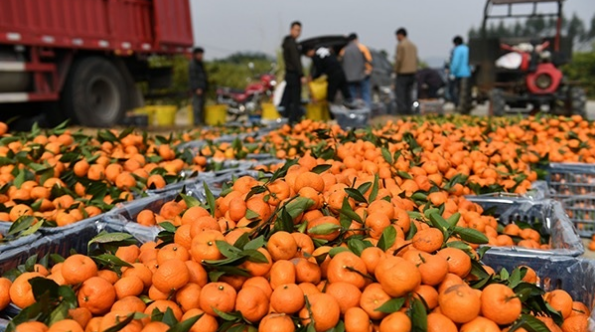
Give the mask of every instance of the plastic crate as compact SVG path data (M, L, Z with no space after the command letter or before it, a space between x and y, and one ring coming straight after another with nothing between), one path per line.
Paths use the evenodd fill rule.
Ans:
M419 101L418 99L419 107L419 113L422 115L433 114L437 114L442 115L445 113L444 106L444 101L437 99L420 99Z
M595 194L592 196L578 196L566 199L563 201L567 214L579 232L580 236L590 238L595 232Z
M4 332L8 326L8 325L10 321L8 319L0 318L0 332Z
M252 170L242 170L238 169L238 170L221 173L211 178L204 178L204 181L214 196L217 197L221 195L222 190L225 183L232 181L237 178L245 176L249 176L257 178L263 173L258 171ZM202 198L206 194L203 187ZM200 194L197 198L201 198Z
M0 261L0 274L1 274L22 264L24 264L29 257L35 254L41 257L49 253L55 253L64 256L68 256L71 250L81 253L87 253L87 243L100 232L96 222L90 223L85 223L76 223L65 229L60 232L45 235L30 243L2 253Z
M254 166L254 161L228 159L230 160L216 161L211 159L207 161L210 172L212 172L216 175L223 174L230 172L235 172L249 169ZM209 174L204 174L202 175L210 177Z
M550 189L548 185L547 181L536 181L532 183L531 188L528 192L521 196L531 198L535 200L539 200L549 198L550 196Z
M42 236L55 234L62 233L71 229L78 229L82 225L87 225L95 223L102 218L106 214L100 214L100 215L78 221L74 223L65 226L49 227L40 227L38 231ZM4 227L10 227L11 223L12 222L0 221L0 225Z
M31 244L25 245L18 250L5 253L1 256L13 255L8 259L4 259L0 260L0 275L25 263L29 257L36 255L40 258L48 254L57 254L64 257L70 256L73 251L77 253L84 254L88 254L88 242L104 230L109 233L122 232L126 232L125 229L98 221L94 223L77 224L76 226L62 232L53 234L39 238ZM8 324L6 319L16 316L22 310L11 303L7 308L0 312L0 332L4 331ZM136 240L142 243L152 240L145 234L132 234Z
M349 109L343 106L336 105L332 105L330 109L340 127L344 129L360 128L364 128L368 125L371 115L371 110L366 107L358 109Z
M537 256L529 254L523 255L511 256L498 252L492 252L492 250L488 250L481 261L498 271L502 268L506 268L509 272L518 266L525 265L534 269L539 279L538 285L543 289L547 291L551 291L557 289L562 289L568 292L574 300L582 302L589 307L591 311L590 322L588 331L595 332L595 261L583 258L557 257L553 256Z
M193 141L184 143L177 146L176 149L180 151L189 150L193 154L199 154L204 147L209 144L205 141L197 140ZM270 158L273 156L269 153L249 153L241 160L261 160ZM208 160L210 162L215 158L209 157ZM228 143L233 142L234 138ZM215 140L214 143L218 143ZM234 159L229 159L232 160Z
M533 249L518 247L494 247L489 251L494 251L503 252L513 256L522 253L537 255L554 256L565 256L576 257L584 254L584 245L576 229L564 209L561 203L551 199L535 200L523 197L510 197L510 194L488 194L490 195L471 196L465 197L470 201L474 202L480 205L485 210L492 210L499 223L506 225L513 222L523 222L532 225L537 224L541 224L540 233L549 235L549 242L551 249L547 250Z
M261 121L261 124L271 129L267 130L269 131L259 133L259 135L268 133L272 129L277 129L288 123L288 119L286 118L282 118L282 117L275 119L267 119L263 117Z
M33 243L41 237L41 233L37 232L30 235L17 238L13 241L0 243L0 276L3 270L5 269L1 268L10 261L15 259L15 257L23 255L24 258L26 255L21 253L22 251L26 251L31 245ZM4 234L8 232L10 228L10 224L0 224L0 233Z
M114 209L107 214L103 220L106 226L121 232L126 232L136 237L139 241L146 242L154 240L162 228L158 226L145 226L141 225L136 222L138 214L142 211L148 209L158 214L164 204L175 199L179 194L179 192L169 191L156 196L150 196L137 200L120 204Z
M578 195L584 195L595 194L595 165L582 163L551 163L547 168L548 175L546 179L549 187L551 190L550 197L559 200L563 200Z
M147 190L146 192L148 196L160 196L170 192L174 192L179 193L183 188L188 195L192 195L192 191L196 188L202 188L202 181L200 177L195 177L197 178L193 178L179 182L170 184L164 187L159 189L155 189Z

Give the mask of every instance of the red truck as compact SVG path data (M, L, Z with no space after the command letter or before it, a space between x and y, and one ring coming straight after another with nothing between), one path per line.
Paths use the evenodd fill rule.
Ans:
M171 82L171 69L150 68L148 58L154 55L165 55L188 54L193 43L189 0L0 0L0 109L10 103L31 103L59 105L65 116L82 125L104 127L112 126L122 119L126 111L142 105L143 99L136 85L137 82L148 82L150 86L163 86Z

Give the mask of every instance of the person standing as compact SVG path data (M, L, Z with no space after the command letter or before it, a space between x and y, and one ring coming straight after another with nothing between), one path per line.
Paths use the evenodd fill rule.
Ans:
M329 49L325 47L321 47L317 49L311 47L306 50L305 54L312 59L312 63L313 63L311 75L312 79L315 79L323 75L327 75L327 100L329 104L334 103L338 91L340 91L345 102L351 102L351 94L348 87L347 82L343 68L337 59L336 55Z
M407 31L403 28L399 28L396 32L396 36L398 43L396 50L395 72L397 77L396 78L395 90L397 101L397 106L399 114L410 114L412 111L412 92L413 86L416 80L416 73L418 66L418 57L416 45L407 38Z
M204 110L207 88L208 90L208 77L203 62L204 48L198 47L193 50L193 56L189 66L189 81L193 99L193 121L195 126L200 126L204 124Z
M453 93L454 82L454 78L450 75L450 63L452 59L454 48L449 52L449 56L447 60L445 61L444 66L444 72L446 85L445 94L445 100L454 104Z
M372 70L372 56L367 47L359 42L357 34L353 33L348 36L349 43L340 53L342 59L344 72L348 83L351 95L353 98L358 96L365 102L368 107L371 107L371 96L370 77Z
M463 38L460 36L455 36L453 40L454 47L449 68L451 77L454 77L453 93L452 97L456 108L459 108L462 94L468 92L461 90L463 86L469 86L469 84L462 84L464 80L468 80L471 75L471 72L469 64L469 47L463 43Z
M305 80L303 74L301 59L301 54L299 46L296 40L301 34L302 24L297 21L293 21L290 26L290 34L284 38L282 45L285 68L285 79L286 85L281 103L284 109L285 117L287 117L290 124L297 123L300 119L302 114L301 107L302 84Z

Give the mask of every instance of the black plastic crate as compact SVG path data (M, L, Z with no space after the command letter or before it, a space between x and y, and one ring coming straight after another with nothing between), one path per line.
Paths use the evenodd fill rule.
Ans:
M3 270L3 266L16 258L22 259L21 255L25 258L28 253L27 249L41 237L39 231L35 233L27 236L20 237L12 241L0 243L0 276ZM5 234L9 231L11 224L2 223L0 226L0 233Z
M109 224L102 220L97 220L92 223L77 223L61 232L46 235L38 238L34 241L6 251L0 254L0 275L7 271L25 263L28 258L36 254L40 257L42 257L49 253L58 254L62 256L69 256L72 250L82 254L87 254L87 246L88 242L102 231L106 231L110 233L119 232L130 233L138 242L143 243L154 239L141 232L134 234L128 231L124 228Z
M36 255L40 258L50 254L57 254L63 257L68 257L74 252L82 254L88 254L88 243L103 231L110 233L122 232L127 233L126 229L99 221L92 223L80 223L60 233L51 234L40 238L29 244L21 246L18 250L9 251L0 255L0 275L25 263L31 256ZM7 319L15 316L22 310L11 303L7 308L0 312L0 332L4 331L8 323ZM131 234L141 244L152 239L142 234Z
M83 225L93 224L102 218L105 214L101 214L96 216L78 221L71 224L65 226L47 227L40 227L38 231L42 236L60 233L62 233L71 229L77 229ZM10 222L0 221L0 227L9 227L13 224Z
M591 311L589 332L595 332L595 261L590 259L582 258L561 257L551 256L538 256L529 254L513 256L510 256L500 252L495 252L488 250L483 257L482 262L498 271L502 268L506 268L510 273L514 268L524 265L532 268L536 273L539 278L538 285L546 291L561 289L569 293L575 301L580 301L589 307Z
M153 241L162 228L158 226L144 226L136 222L138 214L142 211L148 209L158 214L164 204L175 199L180 193L176 191L170 191L157 195L147 197L137 200L120 204L114 209L107 214L103 220L104 224L120 232L125 232L131 234L142 242Z

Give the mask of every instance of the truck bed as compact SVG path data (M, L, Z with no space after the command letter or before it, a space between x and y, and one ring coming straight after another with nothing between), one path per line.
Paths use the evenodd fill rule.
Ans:
M157 53L181 53L193 45L193 40L189 0L1 0L0 5L0 44L13 44L68 48L93 49L103 49L126 53L138 52Z

